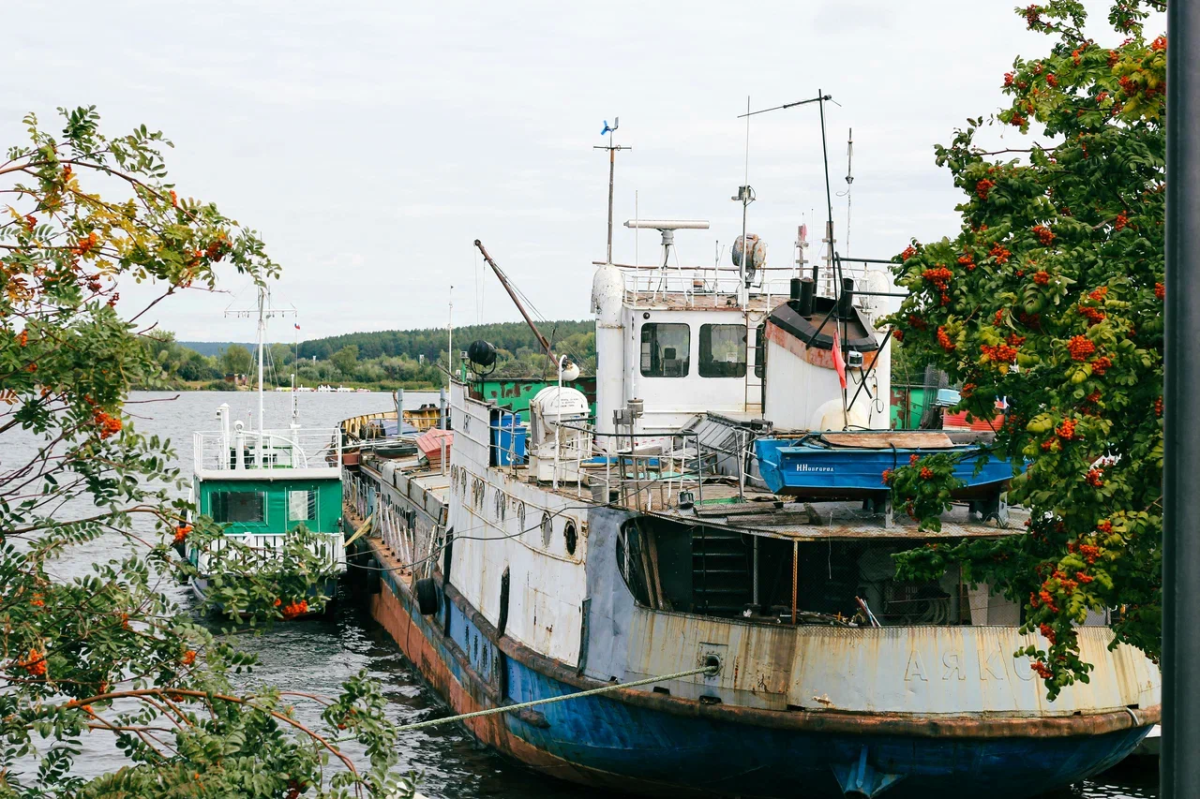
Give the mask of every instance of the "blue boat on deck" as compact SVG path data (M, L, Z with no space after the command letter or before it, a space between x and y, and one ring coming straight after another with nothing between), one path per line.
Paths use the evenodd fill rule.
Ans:
M885 471L909 464L911 457L948 453L958 457L955 475L965 484L953 493L956 499L985 499L1005 490L1013 475L1012 462L990 454L979 443L956 443L943 431L854 431L814 433L797 438L764 437L754 441L760 475L774 494L802 496L817 499L877 498L889 491L881 478Z

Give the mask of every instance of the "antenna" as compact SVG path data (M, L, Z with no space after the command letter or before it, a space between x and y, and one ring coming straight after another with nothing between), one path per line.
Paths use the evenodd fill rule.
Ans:
M852 128L850 128L848 133L847 152L847 174L845 178L847 185L846 195L847 201L847 219L846 242L846 255L850 256L850 234L851 212L851 188L854 179L852 175L852 163L853 147Z
M833 276L835 240L832 213L832 199L829 172L829 166L825 117L825 96L818 90L822 143L823 158L827 199L827 213L826 242L828 246L826 256L826 265L834 286L834 295L836 296L841 287L840 274Z
M818 104L820 114L822 145L827 203L827 213L826 236L823 242L828 244L826 256L827 270L832 274L834 263L834 244L832 210L832 195L830 183L825 118L825 102L833 100L832 96L824 93L819 89L816 97L756 111L747 110L746 115L739 115L739 118L816 103ZM813 267L813 274L814 284L818 282L819 276L817 264L814 260ZM834 292L838 291L841 282L833 279Z
M747 265L749 261L749 243L747 237L747 224L748 206L756 199L753 189L749 184L748 179L749 140L750 128L750 97L748 94L747 100L745 151L745 168L743 185L738 188L737 195L731 198L736 201L741 201L743 207L742 220L742 233L741 238L743 254L739 265L740 271L739 275L740 279L739 294L743 294L743 307L748 300L748 291L750 279L747 273Z
M806 257L806 250L809 248L807 224L803 222L798 228L798 232L796 244L796 250L797 254L796 261L797 272L801 275L807 262Z
M594 146L593 149L608 150L610 158L610 169L608 199L607 244L606 263L611 264L612 260L613 197L614 187L615 153L619 150L631 150L632 146L614 146L612 134L619 128L619 117L614 117L614 121L611 127L605 119L601 135L607 134L610 138L607 146Z
M452 283L449 288L448 313L448 362L447 366L448 378L448 390L454 374L453 328L453 291L454 287Z

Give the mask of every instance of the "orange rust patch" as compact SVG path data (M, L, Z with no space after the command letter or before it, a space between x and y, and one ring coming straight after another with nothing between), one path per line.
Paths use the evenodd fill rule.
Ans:
M796 357L818 367L827 369L834 370L832 351L815 347L810 347L775 324L768 323L766 330L768 340L780 346ZM869 368L875 361L878 351L862 352L864 358L863 369Z

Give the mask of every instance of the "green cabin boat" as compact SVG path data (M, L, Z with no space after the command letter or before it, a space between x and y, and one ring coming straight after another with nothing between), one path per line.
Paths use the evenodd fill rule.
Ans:
M273 561L281 559L288 537L301 526L317 536L310 548L325 564L330 578L318 590L326 597L336 597L336 579L347 570L341 521L343 452L341 434L337 428L303 428L298 424L293 375L292 421L287 429L267 429L264 422L264 352L267 340L267 320L273 316L293 312L271 310L269 293L265 286L258 286L256 310L226 312L239 316L257 316L258 429L249 428L241 421L232 421L228 404L222 404L217 412L218 430L194 433L193 502L199 512L224 525L222 545L203 550L191 544L181 554L197 567L198 576L191 581L194 593L203 598L213 576L220 572L222 561L229 562L223 543L238 540L254 554L253 568L270 568Z
M283 548L286 537L302 525L319 537L312 550L325 561L333 576L321 590L327 597L336 595L336 576L346 571L342 521L342 452L339 431L335 428L303 428L295 424L286 429L248 430L241 421L231 422L229 405L223 403L217 411L219 430L194 433L193 501L198 512L225 526L225 539L240 541L260 555L264 564L271 562L271 553ZM201 572L192 585L194 592L202 597L215 570L219 570L222 546L206 552L189 545L185 555Z

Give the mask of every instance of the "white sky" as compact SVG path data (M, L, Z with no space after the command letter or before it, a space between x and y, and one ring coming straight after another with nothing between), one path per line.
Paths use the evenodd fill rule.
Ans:
M744 177L746 95L757 109L828 92L843 106L827 106L833 191L845 190L847 127L855 137L851 253L889 258L913 236L927 241L954 231L957 194L931 153L966 117L987 114L1001 106L1000 80L1017 53L1033 58L1048 51L1049 39L1026 31L1010 0L909 0L846 2L437 3L355 2L77 2L57 2L52 20L38 2L14 4L4 12L8 34L0 38L0 145L23 141L20 116L34 110L56 132L55 107L96 104L109 134L143 123L175 141L166 160L181 194L214 201L229 215L259 231L285 273L274 290L276 304L297 306L304 338L356 331L445 325L449 287L455 285L455 324L519 319L492 274L479 271L471 242L477 237L548 318L586 318L593 260L604 258L608 157L598 150L602 120L622 119L616 142L635 148L618 156L613 260L633 262L634 236L620 224L633 216L636 190L641 217L709 219L713 228L676 234L681 262L712 264L715 239L727 247L740 232L740 205L729 200ZM788 264L797 226L807 215L812 239L818 239L824 196L816 106L756 116L750 131L750 181L758 195L748 226L768 241L771 266ZM221 319L231 297L194 292L165 307L159 321L185 340L248 340L252 323ZM1104 29L1105 3L1088 2L1101 45L1116 38ZM639 243L644 264L657 256L658 235L647 230ZM835 222L844 229L846 200L835 196ZM231 277L222 286L236 293L246 282Z

